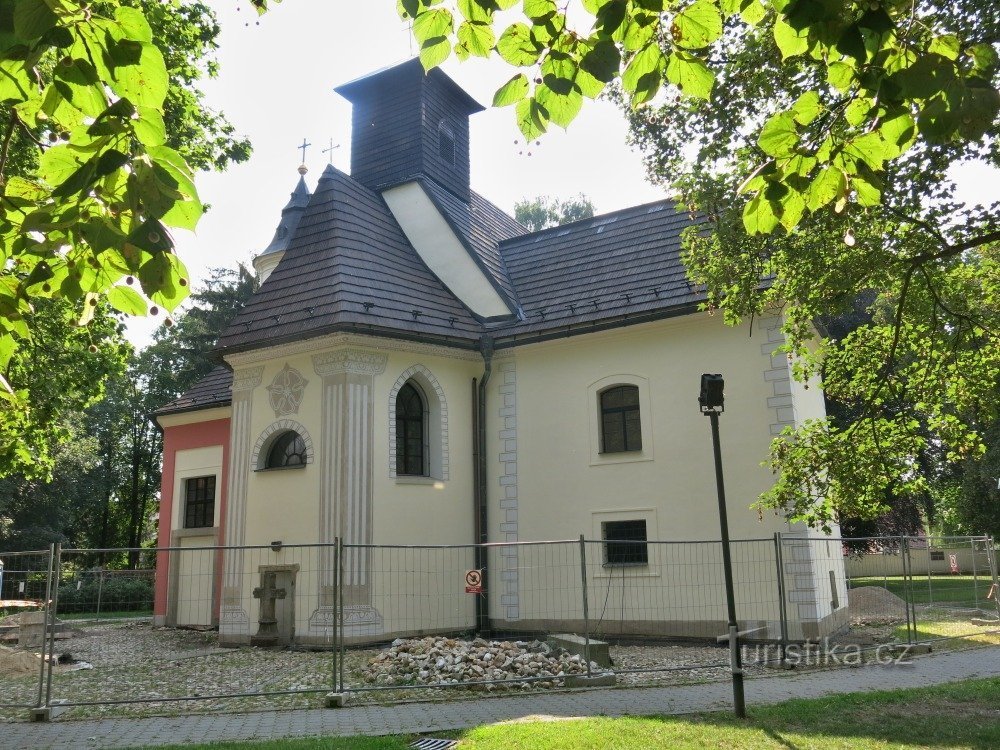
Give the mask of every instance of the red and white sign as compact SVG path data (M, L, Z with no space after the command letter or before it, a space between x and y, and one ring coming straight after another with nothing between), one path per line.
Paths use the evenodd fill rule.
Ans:
M471 594L483 594L482 579L482 571L477 569L466 571L465 578L465 584L466 582L465 592Z

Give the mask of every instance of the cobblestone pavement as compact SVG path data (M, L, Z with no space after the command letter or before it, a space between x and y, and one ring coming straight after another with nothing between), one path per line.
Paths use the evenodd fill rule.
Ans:
M461 729L483 724L531 718L672 714L731 709L732 689L728 681L708 684L651 688L602 689L462 701L248 713L155 718L112 719L0 725L0 746L5 750L86 749L135 747L233 740L258 740L316 736L410 734ZM935 653L914 658L910 664L873 666L750 680L746 684L746 699L749 706L842 693L924 686L971 678L1000 676L1000 646L966 651Z

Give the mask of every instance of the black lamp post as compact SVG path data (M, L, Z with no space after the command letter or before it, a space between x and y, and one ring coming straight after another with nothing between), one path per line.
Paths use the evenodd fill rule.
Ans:
M718 497L721 537L728 615L729 640L735 715L739 718L745 718L746 714L745 707L742 664L739 642L727 513L722 465L721 448L719 432L719 416L724 410L724 380L721 374L702 374L701 379L701 391L698 399L701 412L709 417L711 425Z

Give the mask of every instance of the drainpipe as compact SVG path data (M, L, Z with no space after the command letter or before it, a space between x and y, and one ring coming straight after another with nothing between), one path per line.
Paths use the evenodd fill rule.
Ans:
M491 336L484 334L480 340L480 352L484 361L484 372L476 387L476 380L473 381L475 401L474 406L474 494L475 542L480 545L488 543L488 495L486 441L486 388L491 376L494 350L494 342ZM487 552L485 547L480 546L476 548L475 567L483 571L482 585L485 593L476 597L476 632L481 635L489 631L489 578L487 569Z

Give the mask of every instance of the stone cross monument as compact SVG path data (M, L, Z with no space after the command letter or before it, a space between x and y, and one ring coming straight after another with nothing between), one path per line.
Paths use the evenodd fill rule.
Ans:
M258 646L272 646L279 644L279 634L277 626L276 609L276 600L285 598L287 594L285 588L276 588L276 572L272 571L262 572L262 586L255 588L252 593L254 598L260 599L259 629L256 635L251 638L251 645Z

